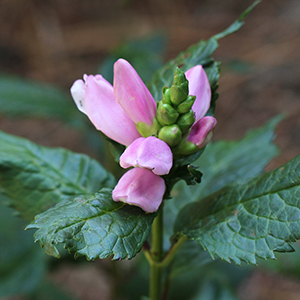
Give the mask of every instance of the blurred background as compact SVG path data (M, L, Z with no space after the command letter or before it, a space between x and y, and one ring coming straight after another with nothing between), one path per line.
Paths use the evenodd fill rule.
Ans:
M83 129L75 118L84 118L76 109L69 94L69 89L75 80L82 77L84 73L93 74L100 72L111 76L111 64L120 56L128 56L140 66L144 81L148 80L152 70L143 68L143 54L153 60L153 70L201 39L207 39L225 29L251 4L253 0L151 0L0 0L0 80L0 100L0 130L27 138L41 145L63 147L99 158L100 149L83 142ZM216 116L219 124L214 131L214 140L240 138L251 128L259 126L277 114L285 112L286 118L278 127L276 141L282 152L268 167L269 171L300 154L300 0L263 0L248 16L245 24L237 33L220 40L220 46L213 56L218 61L222 61L219 92L220 96L217 103ZM255 269L241 285L239 293L241 299L300 299L300 282L298 277L300 269L295 269L297 264L293 259L276 268ZM67 261L50 275L51 283L59 283L62 288L78 299L110 299L110 290L113 280L105 275L104 268L111 268L110 264L105 261L75 266ZM40 84L47 90L53 88L74 110L67 121L57 113L45 113L41 104L44 99L39 98L35 106L24 106L21 101L24 81L37 86L36 94L41 93ZM9 99L7 90L12 82L19 82L21 91ZM293 269L293 275L283 275L284 267ZM96 144L95 135L90 137L91 144ZM11 99L18 98L15 103Z

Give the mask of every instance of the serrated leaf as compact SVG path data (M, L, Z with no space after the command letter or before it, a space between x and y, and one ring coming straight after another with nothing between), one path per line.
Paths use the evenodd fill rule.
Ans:
M114 185L114 178L96 161L86 155L74 153L65 149L43 147L22 138L0 132L0 190L6 194L10 199L10 204L14 206L26 220L32 220L35 215L49 208L70 195L77 195L95 192L104 187Z
M47 253L58 257L59 255L55 245L62 243L66 249L78 256L86 256L87 259L92 260L99 258L103 259L112 256L114 260L118 259L133 258L141 249L148 236L155 214L148 214L137 207L127 205L123 203L113 201L111 197L111 189L103 189L98 193L71 197L60 202L56 206L37 216L34 222L26 228L38 228L34 235L36 243L38 240L43 248L44 246Z
M279 116L273 119L263 126L257 129L251 130L244 138L239 141L219 141L214 143L210 143L205 149L201 157L192 164L199 165L199 169L203 174L201 183L195 186L188 186L182 181L175 185L171 194L174 198L166 202L164 208L165 212L164 216L167 226L165 226L166 234L168 236L172 235L172 231L173 225L179 210L187 204L195 201L213 193L229 184L247 179L261 174L270 160L278 154L278 148L272 143L275 134L274 131L276 126L283 117Z
M162 90L164 86L171 87L175 69L178 65L181 70L185 72L192 67L196 65L202 65L206 72L210 83L212 92L211 107L208 113L209 115L213 115L215 106L215 102L218 97L217 92L219 75L219 62L216 62L211 56L218 47L218 39L222 38L237 31L244 23L244 19L247 15L256 5L258 0L247 9L243 13L234 23L222 32L214 36L207 41L202 40L198 43L190 47L185 51L181 53L174 59L170 61L161 68L156 71L149 82L148 87L154 98L158 102L161 98Z
M229 186L204 199L188 205L181 210L177 218L174 229L179 234L185 235L191 239L196 240L213 256L217 256L227 261L231 260L238 264L242 261L256 265L256 256L264 259L275 258L274 251L286 252L294 250L290 244L300 238L300 155L291 161L279 168L246 182Z
M57 87L49 84L27 80L21 78L5 75L0 75L0 110L2 114L13 117L17 116L22 117L55 118L74 124L76 121L76 124L84 125L85 123L81 115L77 112L76 107L72 102L70 95L67 95L64 91Z

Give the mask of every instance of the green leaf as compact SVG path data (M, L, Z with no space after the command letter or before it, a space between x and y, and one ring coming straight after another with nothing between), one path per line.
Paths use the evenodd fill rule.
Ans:
M72 195L77 195L95 192L102 188L107 186L112 187L114 184L114 178L96 161L83 154L79 154L60 148L48 148L37 145L25 139L0 132L0 191L5 193L10 199L10 204L14 206L26 220L32 220L35 215L45 210L54 205L66 197Z
M160 33L142 39L130 41L122 45L113 51L110 56L105 59L101 64L98 70L98 72L112 84L113 84L113 65L118 58L123 58L130 62L134 68L135 68L139 75L145 82L149 81L152 75L158 68L162 66L162 58L164 50L165 42L165 36Z
M210 263L208 263L208 258L204 251L194 246L192 241L183 246L185 251L180 251L180 256L176 254L175 266L172 267L170 274L170 299L175 300L179 300L183 299L190 300L235 300L237 299L235 293L236 287L249 271L234 265L230 265L226 264L226 268L224 268L224 261L212 261L210 257ZM177 258L181 258L181 268L178 269ZM183 265L185 259L188 263L185 268ZM193 261L194 265L189 263L189 257ZM187 247L191 247L192 250L198 250L199 252L192 251ZM235 280L237 276L239 280ZM195 255L196 259L192 256ZM203 255L199 255L200 252Z
M46 270L47 257L40 248L32 243L32 235L28 232L24 231L25 224L24 220L13 215L14 210L0 203L0 274L0 298L20 294L29 293L35 288L42 278Z
M64 91L57 87L51 85L23 79L16 77L5 75L0 75L0 110L2 114L13 117L21 117L25 116L27 117L52 118L56 118L73 124L84 125L83 119L77 110L75 105L72 101L70 95L67 95Z
M185 51L181 53L174 59L170 61L157 71L152 77L148 85L148 87L154 98L157 101L161 99L162 90L164 86L171 87L175 69L178 66L181 70L185 72L192 67L196 65L201 65L204 67L210 83L212 91L211 107L208 114L212 115L214 112L215 102L218 97L217 92L219 75L219 62L216 62L211 56L218 47L218 39L222 38L237 31L244 23L244 19L247 15L254 7L259 2L255 2L230 26L222 32L214 36L207 41L202 40L198 43L190 47Z
M291 161L279 168L243 183L231 185L203 199L185 206L178 215L174 228L175 232L197 241L214 257L215 255L227 261L232 260L239 264L243 261L256 265L256 256L264 259L275 258L274 251L285 252L293 251L291 243L300 238L300 204L299 200L300 192L300 155Z
M259 175L263 172L265 167L273 157L278 154L278 148L272 143L274 136L274 131L276 126L282 117L276 117L260 128L250 131L244 138L239 141L219 141L214 143L210 143L205 149L201 157L192 164L198 165L200 170L203 174L202 180L200 184L193 186L188 186L182 181L176 184L173 189L171 194L174 198L165 202L165 212L164 216L167 226L165 226L166 234L168 236L172 235L172 226L179 211L182 208L187 204L203 198L211 194L229 184Z
M75 256L85 256L89 260L93 260L97 258L106 258L112 255L114 260L118 259L133 258L141 249L148 236L155 214L148 214L137 207L127 205L123 203L113 201L111 197L111 189L103 189L98 193L73 197L63 200L54 207L36 217L35 221L26 228L37 228L35 235L35 241L39 241L42 247L45 247L45 252L58 258L59 254L55 246L61 242L71 253L75 252Z

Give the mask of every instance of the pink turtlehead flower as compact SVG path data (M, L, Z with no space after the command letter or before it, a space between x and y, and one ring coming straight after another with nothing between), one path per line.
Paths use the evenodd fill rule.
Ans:
M141 168L133 168L124 174L121 178L118 183L115 187L112 193L112 197L114 201L118 202L119 201L133 205L138 206L147 212L151 213L157 211L162 202L163 197L165 190L165 183L162 177L156 175L151 171L147 169Z
M156 117L156 103L151 94L133 67L125 59L119 59L114 65L114 79L113 86L100 75L84 75L84 80L76 80L71 88L71 93L79 110L86 114L95 127L110 138L121 144L128 146L120 158L120 164L123 168L134 167L122 176L112 193L113 201L119 201L138 206L147 212L153 212L159 209L165 190L165 181L159 176L169 174L173 161L173 155L171 150L165 142L152 136L141 137L140 131L146 136L157 132L154 121ZM192 142L201 149L206 145L211 135L211 131L217 122L213 117L204 117L210 105L211 92L208 79L202 66L198 65L188 70L185 74L189 82L189 95L195 95L196 99L192 107L196 120L186 141ZM153 128L145 134L140 130L143 126L139 127L140 133L137 129L140 123L145 124L147 129Z
M114 65L114 87L100 75L84 75L84 80L76 80L71 88L71 93L77 105L78 109L87 115L96 128L112 139L123 145L127 146L137 138L141 136L134 125L140 122L145 123L151 126L156 114L156 103L149 91L135 70L128 62L123 59L119 59Z
M169 146L163 141L153 136L145 138L143 137L136 139L133 143L129 145L123 153L120 158L120 163L121 167L125 168L134 167L140 167L150 169L154 174L159 175L163 175L168 174L172 166L173 162L173 157L172 152Z
M195 123L203 117L204 117L210 106L211 96L211 90L208 78L202 66L200 65L196 65L188 70L185 74L186 77L189 82L189 94L197 97L192 107L195 114Z
M191 131L187 139L189 141L196 145L199 149L203 148L208 144L211 139L212 135L212 130L215 126L217 122L216 118L209 116L207 116L202 118L192 126Z

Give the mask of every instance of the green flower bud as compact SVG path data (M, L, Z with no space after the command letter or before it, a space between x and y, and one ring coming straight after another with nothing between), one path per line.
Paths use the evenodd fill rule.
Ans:
M200 149L193 143L189 141L187 141L184 137L179 144L174 148L172 150L174 157L176 157L178 158L186 156L199 152L202 149Z
M158 138L164 141L171 147L173 147L179 144L181 140L182 136L182 133L178 125L174 124L175 125L166 126L162 127L159 132L158 134Z
M164 104L168 104L172 105L171 98L170 89L166 87L164 87L162 93L162 101Z
M185 78L185 73L183 71L182 72L180 68L176 67L174 74L173 85L181 85L182 83L186 83L187 81L186 76ZM188 89L187 90L188 92Z
M158 104L157 111L157 118L159 122L162 126L175 124L177 119L179 115L179 114L171 105L162 103L163 102L159 102Z
M188 81L185 76L184 72L182 71L177 67L175 70L173 84L171 88L170 89L171 100L174 105L178 105L187 98L188 94Z
M182 133L186 133L191 127L194 123L195 122L195 118L193 110L190 110L190 111L184 114L180 115L176 122L177 124L180 128L182 132Z
M196 97L196 96L189 95L186 100L180 103L176 109L178 113L182 114L185 113L189 112L193 105L195 101Z

